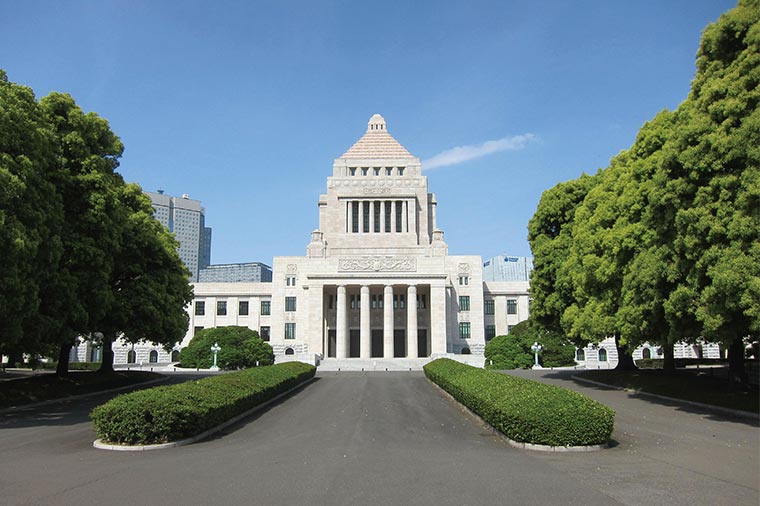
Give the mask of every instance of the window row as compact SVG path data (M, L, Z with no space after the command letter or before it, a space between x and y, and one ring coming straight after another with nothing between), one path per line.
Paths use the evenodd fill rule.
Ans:
M350 222L349 231L352 233L370 233L370 231L377 233L384 232L389 233L393 231L400 233L404 231L404 201L353 201L349 203Z
M379 310L384 308L384 294L372 294L370 297L370 308L374 310ZM406 309L406 299L404 294L397 294L393 296L393 309ZM348 300L348 305L350 309L355 310L361 309L361 295L349 295ZM417 305L417 309L427 309L427 294L418 294L416 297ZM328 310L332 310L336 308L336 297L328 294L327 301Z
M195 316L204 316L206 313L205 301L195 301L194 312ZM238 301L238 315L243 316L249 316L249 301ZM216 310L216 315L221 316L227 316L227 301L217 301ZM271 309L271 301L261 301L261 315L270 315Z
M380 176L382 172L387 176L392 176L395 168L398 176L404 176L405 167L349 167L349 176L356 176L359 174L362 176L367 176L371 174L375 176Z
M484 299L484 315L495 315L495 301L492 299ZM513 315L517 315L517 299L507 299L507 314ZM460 303L460 311L461 309L461 305Z

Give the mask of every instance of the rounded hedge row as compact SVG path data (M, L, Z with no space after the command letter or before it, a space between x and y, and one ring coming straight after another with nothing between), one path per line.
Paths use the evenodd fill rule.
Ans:
M510 439L518 442L554 446L581 446L606 444L612 434L615 412L608 407L576 392L538 382L483 370L448 359L438 359L423 366L426 376Z
M314 376L317 368L297 361L277 365L254 368L169 386L162 386L121 395L94 409L90 415L99 438L107 443L136 445L157 444L180 440L197 435L275 397Z

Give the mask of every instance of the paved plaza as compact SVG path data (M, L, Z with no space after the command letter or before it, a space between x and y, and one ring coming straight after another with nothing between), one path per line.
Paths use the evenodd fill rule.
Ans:
M94 434L86 414L106 396L0 414L0 505L23 505L286 505L396 504L401 505L474 505L497 504L534 505L752 505L758 504L758 425L709 415L616 391L576 385L558 372L522 373L578 389L612 406L618 413L612 449L584 454L544 454L511 448L440 394L420 373L320 372L317 380L275 405L205 441L185 447L149 452L110 452L92 449Z

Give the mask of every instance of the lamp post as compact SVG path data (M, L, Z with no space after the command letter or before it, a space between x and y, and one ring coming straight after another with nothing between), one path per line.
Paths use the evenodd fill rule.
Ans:
M211 368L212 371L218 371L219 369L217 365L217 355L221 348L218 344L219 343L216 343L210 348L213 354L213 364Z
M539 354L542 350L542 346L536 342L533 342L535 343L531 346L531 350L534 352L535 358L535 363L533 367L533 369L540 369L539 361L538 356Z

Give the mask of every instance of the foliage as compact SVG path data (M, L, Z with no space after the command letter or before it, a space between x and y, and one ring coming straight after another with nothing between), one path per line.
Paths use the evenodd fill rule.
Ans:
M101 366L101 362L70 362L68 365L68 371L95 371L99 370ZM37 367L39 369L49 370L53 370L57 369L58 363L56 362L40 362Z
M219 327L204 329L196 333L187 347L181 350L180 355L181 367L200 368L206 369L212 366L213 360L213 355L210 349L215 343L221 348L217 356L217 364L220 369L231 370L252 367L256 366L257 361L261 365L274 364L274 354L270 345L261 339L257 332L246 327L236 326Z
M633 146L617 156L589 182L586 175L545 192L528 230L536 268L532 276L533 315L544 324L558 325L578 342L596 342L612 334L624 351L646 340L663 346L666 366L672 367L672 346L676 341L701 337L727 345L733 358L731 369L742 370L742 337L760 333L760 144L760 6L756 0L740 0L737 6L704 31L697 58L697 72L688 97L674 112L664 111L642 127Z
M2 264L0 271L0 354L19 356L20 352L41 353L50 350L49 343L40 327L43 322L37 318L40 307L44 307L40 292L55 273L62 254L61 229L64 220L62 200L51 177L56 151L54 135L31 89L8 81L6 73L0 69L0 257ZM36 332L30 332L32 319L38 324Z
M512 328L509 335L496 337L487 344L485 349L486 367L490 369L506 369L529 368L534 364L535 360L531 346L537 342L542 346L542 350L539 354L539 363L544 367L561 367L575 365L575 347L563 334L548 330L531 318L522 322Z
M152 388L119 396L93 410L90 415L99 438L110 443L132 444L156 444L179 440L197 435L273 398L313 377L317 368L296 361L277 365L246 370L179 384Z
M449 359L438 359L423 366L427 377L512 440L520 442L553 446L577 446L606 444L612 434L615 413L611 409L576 392L529 380L478 369Z

